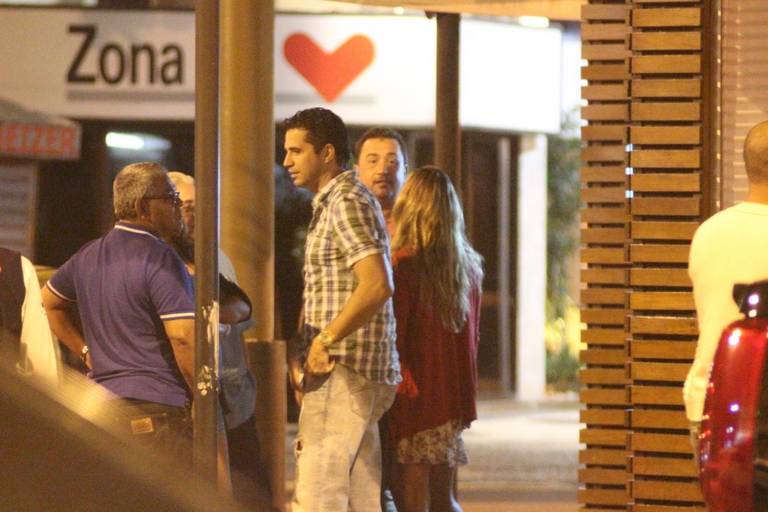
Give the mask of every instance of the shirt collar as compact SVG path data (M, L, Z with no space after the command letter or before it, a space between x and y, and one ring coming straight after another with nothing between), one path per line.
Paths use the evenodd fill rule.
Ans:
M335 186L337 184L345 180L349 179L350 176L355 176L354 171L348 170L340 173L331 180L317 193L313 199L312 204L313 209L317 208L321 205L326 203L328 197Z
M114 229L115 229L131 233L140 234L146 235L156 239L160 239L156 235L143 226L125 221L119 221L115 224Z

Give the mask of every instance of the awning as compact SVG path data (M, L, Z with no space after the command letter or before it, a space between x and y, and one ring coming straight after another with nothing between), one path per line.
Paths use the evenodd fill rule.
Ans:
M80 158L81 134L80 124L65 118L28 110L13 102L0 98L0 157L10 157L43 160L75 160Z
M586 4L586 0L340 0L347 2L365 5L399 7L410 9L451 13L461 13L483 15L512 16L542 16L557 20L579 21L582 4Z

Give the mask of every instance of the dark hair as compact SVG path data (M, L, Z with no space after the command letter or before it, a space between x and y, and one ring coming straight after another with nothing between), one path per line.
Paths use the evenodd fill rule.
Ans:
M349 147L346 126L340 117L328 109L317 107L299 111L282 123L283 130L287 131L291 129L303 129L307 131L306 139L313 147L316 153L320 152L325 145L330 144L335 148L335 159L339 166L345 168L349 160Z
M408 160L406 149L406 145L404 139L400 133L390 128L384 127L372 127L365 132L357 141L354 148L354 155L356 163L359 160L363 144L369 139L375 139L379 138L384 139L393 139L397 142L402 153L405 167L407 168Z

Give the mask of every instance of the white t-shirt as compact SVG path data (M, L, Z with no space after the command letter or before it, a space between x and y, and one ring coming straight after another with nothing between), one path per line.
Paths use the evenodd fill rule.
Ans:
M725 327L742 316L732 297L732 286L737 283L748 283L768 279L768 205L746 202L720 211L701 224L695 233L691 246L688 271L693 284L693 290L700 332L694 361L686 379L683 391L687 416L690 421L701 421L705 397L712 364L721 334Z
M22 256L21 262L25 292L25 296L21 311L22 326L20 340L21 344L31 371L32 375L54 386L58 385L59 366L57 353L43 304L39 284L34 266L26 257Z

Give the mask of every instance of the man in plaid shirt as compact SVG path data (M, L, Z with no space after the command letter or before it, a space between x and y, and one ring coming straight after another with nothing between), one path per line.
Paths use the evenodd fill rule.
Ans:
M395 346L395 323L391 298L393 291L388 237L380 205L351 170L343 170L349 155L346 129L342 120L328 109L314 108L301 111L284 122L286 156L284 162L295 184L316 193L305 249L304 338L309 344L303 381L298 390L303 396L296 451L297 475L292 512L317 511L380 511L381 462L377 421L393 402L396 384L400 381L399 363ZM295 359L292 363L292 381L300 382Z

